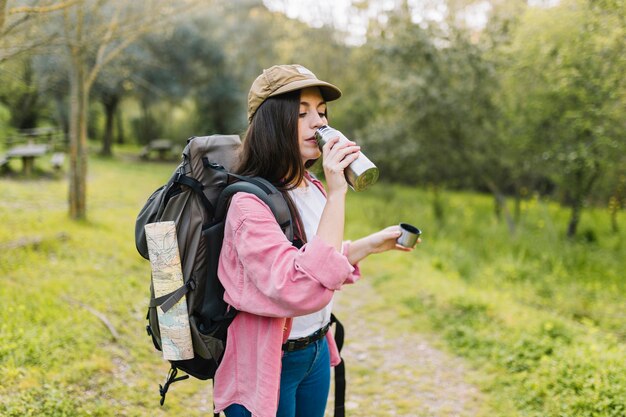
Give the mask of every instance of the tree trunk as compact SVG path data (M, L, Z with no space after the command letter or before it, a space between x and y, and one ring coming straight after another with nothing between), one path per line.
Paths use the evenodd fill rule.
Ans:
M445 224L445 212L443 203L441 199L440 191L439 186L435 185L433 189L433 197L434 197L432 202L433 206L433 214L435 218L439 224Z
M68 147L70 140L70 133L69 118L67 113L68 109L68 105L65 101L65 97L55 95L54 100L55 105L56 109L56 119L61 128L64 136L63 141L63 146Z
M567 230L567 237L572 238L576 236L578 224L579 225L582 208L582 199L576 196L576 201L574 201L572 205L572 209L570 219Z
M0 31L3 29L6 21L6 14L7 0L0 0Z
M495 200L495 209L496 213L503 213L510 233L512 236L516 230L516 225L513 219L506 203L506 199L504 195L494 181L493 182L490 178L483 174L481 176L483 180L493 195Z
M621 174L617 185L609 200L608 208L610 213L612 233L619 233L618 217L618 213L626 206L626 175Z
M494 214L498 222L499 223L502 217L502 206L496 195L495 194L493 195L494 199L493 201L494 205Z
M514 217L514 223L519 224L521 217L522 193L520 191L519 187L515 187L515 196ZM527 193L523 193L525 196L526 194Z
M573 238L576 234L582 211L584 201L591 191L596 181L600 174L600 167L598 161L593 161L593 168L588 168L583 164L574 172L573 177L574 190L572 200L572 207L571 216L568 224L567 233L567 238Z
M23 78L22 84L26 87L23 93L18 93L15 104L15 111L11 112L11 125L21 130L36 128L41 111L40 100L40 96L37 90L35 76L31 60L26 60L22 74Z
M114 120L119 100L116 96L108 96L103 100L103 104L105 111L105 127L101 151L100 154L103 156L112 156L112 150L114 131Z
M117 143L121 145L125 143L125 136L123 122L122 114L120 106L118 104L115 120L116 127L117 133Z
M616 196L610 196L609 203L608 207L610 215L611 225L611 229L613 233L619 233L619 227L617 219L617 215L620 209L621 209L620 205L619 200Z
M85 78L85 70L82 65L75 63L72 69L70 79L70 150L69 154L70 158L69 181L69 205L70 217L73 219L82 219L86 218L86 184L88 151L87 146L88 97L89 93L86 91Z

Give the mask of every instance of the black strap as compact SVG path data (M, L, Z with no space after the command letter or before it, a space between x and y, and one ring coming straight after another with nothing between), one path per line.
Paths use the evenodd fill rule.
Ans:
M273 186L268 186L259 180L255 177L245 176L229 172L222 165L215 163L209 161L207 157L205 157L202 159L204 167L222 171L231 177L244 181L250 182L256 185L260 188L267 194L271 194L277 192Z
M178 370L173 364L167 376L166 381L164 385L159 385L159 390L161 398L160 405L163 406L165 399L165 397L170 385L176 382L190 378L189 375L184 375L180 377L176 378Z
M267 194L272 194L278 192L272 184L266 185L263 181L263 179L258 179L261 177L253 177L241 175L235 173L229 172L221 165L216 163L210 162L207 157L202 158L204 167L222 171L230 177L236 178L241 181L244 181L252 183L256 185L260 188Z
M232 196L239 192L245 192L255 195L263 201L271 210L289 241L293 242L294 238L293 222L291 216L288 205L283 196L269 181L259 177L254 178L250 177L240 177L244 180L231 184L224 188L220 194L216 206L215 217L218 221L225 218L228 208L228 204ZM269 193L264 190L270 190Z
M200 198L208 213L214 213L214 207L203 192L204 188L201 182L193 178L178 172L173 176L173 182L186 186L192 189L198 196Z
M341 362L335 367L335 392L334 417L345 417L345 392L346 388L345 371L345 362L340 355ZM331 314L331 324L335 323L335 329L334 334L337 347L340 353L343 346L344 340L344 328L334 314Z
M292 245L296 247L297 249L301 249L304 245L304 242L297 236L296 235L292 241Z
M149 307L159 307L160 305L162 311L166 312L170 309L184 296L190 291L194 290L196 286L195 281L192 279L179 288L172 292L156 298L150 300Z
M251 183L257 186L263 190L268 195L280 192L272 186L271 188L267 185L261 180L257 177L252 177L244 176L232 173L229 173L229 176L233 177L242 181L246 181Z
M230 199L236 192L247 192L255 195L268 205L276 218L281 228L289 240L293 242L294 238L293 222L289 208L281 192L269 181L261 177L254 177L241 175L227 171L225 167L217 163L212 162L206 157L202 158L204 167L223 172L228 176L227 185L222 191L218 200L213 214L214 220L219 221L225 217ZM231 184L230 178L240 180ZM245 184L252 184L255 188ZM261 189L260 193L257 189Z
M220 413L219 412L215 412L215 402L213 402L213 407L214 411L213 416L215 417L219 417L220 415ZM215 385L215 381L213 377L212 379L213 391L214 393L215 389L214 387Z

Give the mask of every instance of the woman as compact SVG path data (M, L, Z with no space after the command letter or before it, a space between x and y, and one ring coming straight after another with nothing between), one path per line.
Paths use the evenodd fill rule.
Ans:
M323 417L330 383L330 366L339 363L337 348L328 328L334 291L360 278L357 262L370 254L392 249L407 250L394 243L400 234L399 227L393 226L354 242L343 242L346 192L348 188L343 171L359 154L359 147L353 142L339 145L338 138L328 141L321 153L315 139L316 129L327 123L327 102L339 98L342 92L333 85L317 79L313 73L300 65L277 65L266 70L253 82L248 99L249 126L244 143L239 173L264 177L281 188L292 206L298 236L304 243L300 249L287 240L269 208L254 195L238 193L232 199L226 220L223 246L220 259L219 276L225 288L225 301L240 311L229 328L226 350L215 378L214 399L216 413L224 410L227 417L247 416L264 417ZM305 170L322 155L327 190Z

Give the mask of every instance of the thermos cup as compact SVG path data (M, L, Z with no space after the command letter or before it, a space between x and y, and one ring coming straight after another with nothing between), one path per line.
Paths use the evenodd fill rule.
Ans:
M347 183L356 191L360 191L364 190L376 182L379 176L379 169L361 152L358 158L351 163L344 171ZM316 130L316 137L320 150L330 139L339 136L339 143L349 141L341 132L329 126L325 125Z
M402 232L401 236L397 239L397 243L402 246L409 248L416 246L417 241L421 234L421 230L414 226L407 223L400 223L401 232Z

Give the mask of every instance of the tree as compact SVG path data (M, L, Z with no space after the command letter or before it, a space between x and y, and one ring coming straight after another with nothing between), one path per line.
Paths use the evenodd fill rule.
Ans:
M624 148L623 142L624 128L623 121L624 85L623 74L626 68L624 53L624 6L616 2L602 2L569 0L552 9L528 9L515 36L511 46L512 65L507 75L516 119L528 147L538 150L541 157L540 169L548 174L560 188L564 202L572 209L566 234L572 238L576 233L584 203L592 193L602 173L608 173L619 164L619 158Z
M195 6L193 2L177 2L175 6L171 6L170 2L157 0L146 2L130 3L119 0L100 1L84 0L75 0L70 7L64 8L60 34L69 65L70 103L69 198L69 215L76 220L86 218L86 184L88 151L87 146L88 105L90 92L102 70L119 56L121 52L145 33L167 24Z
M45 105L41 99L37 77L31 57L23 57L21 58L13 58L11 62L5 62L1 71L3 82L3 88L0 92L0 102L6 105L11 111L10 125L17 129L27 129L36 127L38 121L42 116L45 109Z
M130 80L134 74L138 72L141 65L138 55L133 49L136 49L136 45L131 45L124 51L118 59L112 62L102 70L93 87L93 93L98 99L104 110L104 129L101 146L100 156L113 156L113 147L115 132L115 123L117 121L118 131L122 124L120 109L120 105L125 95L129 94L129 88Z
M504 194L511 181L506 159L501 158L506 148L496 135L496 123L500 114L493 98L497 87L493 64L488 60L480 46L472 42L471 33L452 25L420 24L414 22L405 3L404 9L393 11L383 23L371 27L372 35L360 50L358 68L367 68L367 74L359 73L361 91L350 99L355 110L351 114L359 127L354 131L379 165L385 179L414 184L431 184L437 187L466 187L487 189L493 193L499 206L507 216L509 227L513 230L513 222L504 205Z
M137 85L136 94L145 108L156 102L168 101L172 105L181 105L184 100L196 117L189 117L186 134L234 133L239 131L241 116L245 111L239 96L239 86L235 77L236 69L229 67L224 45L220 42L218 31L206 28L217 28L223 16L217 13L204 13L179 24L169 33L147 36L141 44L144 50L144 64L134 74L133 78Z
M0 0L0 64L26 53L32 53L48 47L55 39L54 33L47 32L44 23L52 17L71 6L76 0L47 0L38 1L36 5L22 4L18 1Z

